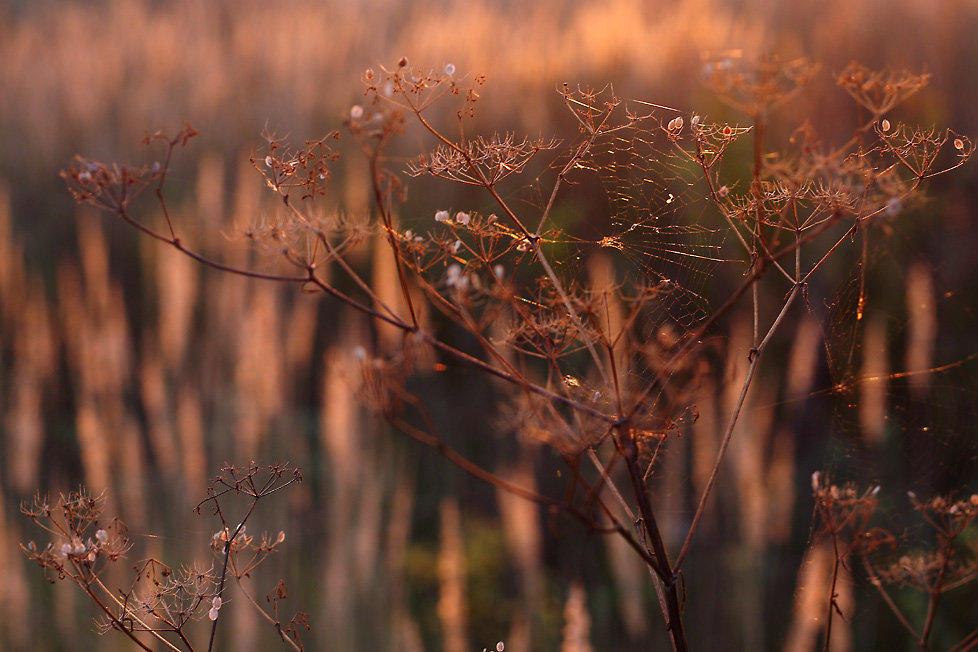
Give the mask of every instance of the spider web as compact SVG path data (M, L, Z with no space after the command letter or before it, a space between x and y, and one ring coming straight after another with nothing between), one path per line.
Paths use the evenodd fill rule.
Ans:
M723 256L727 228L707 225L713 207L709 205L707 188L699 179L700 171L689 165L678 153L657 121L650 118L598 139L578 167L598 179L606 200L607 219L588 222L588 228L600 230L600 236L589 237L583 228L569 242L583 251L575 260L579 261L600 250L616 258L620 270L630 281L668 287L670 298L661 308L676 325L687 330L709 315L709 302L705 292L720 264L734 262Z
M821 325L811 387L801 397L787 398L786 389L792 382L785 362L797 331L790 326L780 329L760 379L751 387L753 424L770 430L769 440L757 452L773 465L783 437L792 439L795 486L797 510L805 511L808 476L818 468L840 483L853 482L861 489L881 484L881 506L876 524L892 532L903 549L911 550L933 538L933 532L911 508L908 490L925 499L938 494L965 496L978 492L978 339L978 320L965 289L973 276L965 256L945 254L948 235L933 227L933 205L925 211L910 212L866 231L868 245L862 254L858 242L847 248L850 269L825 268L813 287L807 312ZM710 314L709 289L723 272L740 277L744 263L730 260L723 254L727 229L710 221L719 219L697 170L683 159L658 123L649 123L616 133L597 143L582 166L598 178L606 196L609 213L605 237L579 240L585 251L611 251L634 274L652 282L670 281L671 291L653 316L653 329L668 320L687 332ZM721 430L729 415L721 408L714 423L700 425ZM774 295L767 284L768 300L778 302L783 286ZM768 420L755 416L766 408L774 411ZM735 453L728 462L735 466L743 464ZM750 475L749 464L734 474ZM800 306L791 319L804 316Z
M834 424L841 441L833 462L841 475L849 475L861 482L886 482L900 498L910 489L925 497L937 493L960 492L975 481L978 443L974 436L978 415L978 320L962 293L954 261L930 261L919 256L910 264L904 256L917 241L910 225L895 225L886 237L889 242L877 244L878 255L858 265L828 310L825 339L826 361L833 385L827 391L834 399ZM869 236L882 241L882 233ZM861 304L869 306L863 315ZM908 216L906 221L922 217Z
M716 290L716 277L722 267L729 267L731 277L741 277L745 263L727 258L724 251L728 230L712 200L701 169L678 150L672 134L651 117L599 137L570 176L571 200L564 203L583 205L585 219L568 226L548 243L557 250L551 260L565 260L560 269L578 283L600 284L591 263L602 259L611 260L615 284L621 285L619 300L636 293L636 288L653 289L653 293L639 300L641 307L633 332L636 348L626 369L625 396L639 397L642 420L639 429L651 435L644 461L652 467L666 433L676 434L698 418L689 392L691 364L698 356L681 356L669 361L698 325L712 314L710 291ZM591 387L583 377L572 381L587 386L587 394L609 393L609 388ZM664 488L663 495L680 491L681 484ZM566 159L552 165L559 172ZM582 279L586 269L591 280Z
M908 213L867 231L868 245L862 254L857 244L850 249L851 270L838 282L828 270L811 309L822 324L823 363L831 386L814 392L830 400L829 436L824 453L839 475L865 483L888 482L900 496L912 488L922 495L962 491L976 480L978 404L978 319L960 288L971 273L962 270L962 257L926 256L931 243L940 242L940 233L921 222L933 218L933 208ZM619 252L633 267L634 272L654 281L670 280L673 292L663 309L676 324L688 330L711 313L708 292L719 274L741 275L744 263L724 257L726 227L712 225L719 219L697 166L678 154L667 129L652 119L598 141L584 164L599 177L608 199L610 234L591 243L594 247ZM791 328L778 335L788 346L792 342Z
M890 543L866 554L875 569L887 569L901 560L936 551L936 532L913 507L915 499L925 503L936 496L965 499L978 490L978 439L974 438L978 421L978 321L967 290L973 271L964 259L955 255L932 207L910 213L859 236L869 238L867 250L843 277L838 291L814 311L822 322L820 387L801 398L815 424L803 433L811 439L796 459L799 479L818 468L836 484L852 483L859 493L879 485L879 505L870 523L893 536ZM975 586L950 592L939 610L939 629L948 637L945 648L962 638L975 624L971 615L963 619L965 630L949 622L970 612ZM865 624L881 605L878 593L865 582L856 582L856 613L848 614L853 622ZM920 591L888 584L888 591L903 605L926 600ZM940 249L928 247L933 241L946 243ZM910 617L917 627L921 619Z

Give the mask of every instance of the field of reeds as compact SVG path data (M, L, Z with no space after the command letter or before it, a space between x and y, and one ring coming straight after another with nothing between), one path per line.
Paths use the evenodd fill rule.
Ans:
M879 200L866 190L873 224L798 262L819 271L803 284L743 284L753 273L729 205L752 194L751 111L717 74L757 61L818 62L806 84L764 117L771 152L842 144L870 116L837 81L853 60L885 74L926 73L926 84L863 134L887 144L901 124L956 130L943 147L952 168L978 132L975 2L798 2L687 0L681 2L313 1L6 0L0 12L0 602L0 650L133 648L111 622L100 633L94 602L56 570L74 551L40 569L38 552L51 540L21 509L80 488L100 497L99 533L116 516L126 523L131 548L100 577L119 596L134 586L133 565L152 557L177 569L220 570L222 545L248 508L228 497L227 514L215 515L207 486L228 465L288 463L301 469L302 481L264 498L248 518L248 533L270 532L275 550L245 581L284 627L301 610L312 627L291 629L309 649L342 650L527 650L643 650L675 647L660 610L674 590L691 649L920 649L968 649L975 642L972 495L978 493L975 167L972 161ZM407 187L403 201L369 169L370 128L359 123L384 93L384 68L396 74L401 56L410 77L482 82L469 137L505 134L573 145L594 96L576 90L610 84L623 107L653 116L596 148L555 204L547 258L581 301L623 293L633 304L606 299L593 328L559 323L576 346L540 356L541 331L490 319L494 293L470 304L458 298L468 270L449 272L459 248L492 239L488 215L504 214L491 195L440 179L460 172L409 161L434 147L431 134L411 119L384 159ZM404 330L315 290L221 272L71 197L99 172L74 158L144 165L155 182L160 148L139 145L147 133L177 134L185 120L198 132L166 167L166 202L181 245L225 266L282 275L278 176L290 160L268 148L271 136L299 147L339 130L326 193L306 215L330 216L351 271L324 265L321 285L355 297L367 285L372 309L406 319L415 301L441 343L463 353L511 344L494 369L516 369L565 403L544 421L533 421L504 380L427 349L413 354L420 378L364 374L404 354ZM595 441L580 449L554 435L575 409L617 414L583 368L615 365L616 344L589 356L582 334L615 330L618 319L654 333L620 373L645 383L652 417L635 455L645 461L653 530L629 493L619 499L601 472L572 465L589 450L618 479L629 456ZM222 608L208 601L182 632L207 649L208 608L220 610L216 649L270 650L281 637L248 600L232 592ZM716 176L746 181L711 189L672 156L706 119L718 126L725 161ZM687 560L674 586L649 570L663 554L636 555L629 538L599 533L622 503L636 510L635 527ZM499 184L505 205L549 215L545 189L564 160L557 157ZM391 255L390 229L368 227L379 213L438 245L411 264ZM532 285L532 260L508 230L500 278ZM430 424L395 420L418 400L441 434L437 443L409 429ZM159 206L150 185L132 208L132 219L161 228ZM679 282L681 293L625 286L624 271ZM692 333L703 347L682 367L656 373ZM458 107L450 94L425 115L450 134ZM661 210L677 229L615 228ZM483 478L445 454L442 443L478 466ZM713 316L741 286L744 302ZM944 566L950 542L961 542L961 556ZM869 145L845 160L870 160ZM550 359L551 378L534 361Z

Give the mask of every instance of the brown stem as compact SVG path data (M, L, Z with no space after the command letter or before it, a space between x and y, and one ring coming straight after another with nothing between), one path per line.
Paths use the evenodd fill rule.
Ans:
M682 618L682 611L678 590L679 584L675 570L670 565L667 552L650 502L638 463L638 451L634 439L634 433L628 428L622 430L622 454L626 463L634 495L638 503L648 543L657 563L654 567L663 580L667 610L667 626L675 652L687 652L688 648Z
M378 146L369 158L369 164L375 200L387 233L388 242L395 260L401 291L409 311L413 327L418 329L418 320L404 270L400 250L393 227L393 221L389 208L385 204L385 199L389 199L380 186L380 171L378 165L378 161L381 151L381 145Z
M267 613L264 609L245 588L240 578L236 578L239 590L245 597L255 608L262 617L275 627L282 640L295 650L299 652L303 649L290 637L285 632L282 627L281 622Z
M138 623L149 633L170 649L179 652L178 648L159 633L141 620L126 604L118 599L101 580L98 576L93 574L92 580L113 603L125 613L129 613L133 621ZM87 584L81 588L109 618L114 628L124 633L140 647L147 650L153 650L136 637L133 632L126 628L125 624L98 598ZM181 631L181 637L190 652L193 652L194 648L183 636Z
M708 499L718 479L719 471L746 399L753 377L762 354L800 291L802 285L796 285L788 296L782 309L763 339L751 353L749 367L737 403L728 423L706 486L703 491L687 535L676 561L675 569L679 569L689 552L692 540L703 516Z
M223 559L220 579L216 594L218 597L222 597L224 587L228 568L231 557L231 551L234 540L239 535L245 524L257 505L260 496L257 495L253 497L252 503L244 517L239 523L233 532L229 532L227 541L225 544L223 552ZM215 641L217 627L220 617L214 619L212 623L208 647L208 652L213 652Z
M954 536L943 535L944 544L941 550L941 564L936 581L930 590L930 594L928 604L928 608L924 624L918 643L919 647L923 650L928 649L927 642L933 626L936 614L936 610L943 588L944 579L950 562L953 548Z
M947 652L965 652L972 649L976 646L978 646L978 629L971 632L954 646Z
M918 638L918 634L889 595L873 568L869 562L865 555L860 555L868 578L870 582L876 589L885 603L901 624L913 638Z
M828 601L823 649L823 652L828 652L831 640L833 619L836 607L836 591L839 569L841 561L838 546L838 538L836 529L832 529L831 534L833 550L833 567Z
M390 415L386 418L397 430L434 450L467 473L496 487L523 498L554 509L562 509L573 516L591 529L600 532L615 533L622 537L639 555L648 564L652 565L656 562L643 547L616 519L612 519L612 526L610 530L594 522L584 513L568 504L562 503L509 482L468 459L447 445L441 438L430 434L410 424L398 417Z

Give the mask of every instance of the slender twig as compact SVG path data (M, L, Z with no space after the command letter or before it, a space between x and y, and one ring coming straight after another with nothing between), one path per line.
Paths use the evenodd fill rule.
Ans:
M647 493L638 464L638 454L633 432L627 429L622 435L620 447L627 466L633 492L638 502L648 542L657 564L654 568L663 580L666 597L667 615L667 628L670 634L675 652L685 652L688 648L682 618L682 610L679 597L677 568L671 567L659 527Z
M796 285L791 291L781 311L769 329L762 341L751 351L749 367L742 386L737 402L729 419L714 463L711 469L710 475L699 502L686 537L679 554L676 559L675 570L679 569L688 554L694 535L705 512L707 501L716 483L721 465L737 424L756 370L762 354L787 313L790 307L800 292L802 285Z
M176 646L147 624L125 603L118 599L97 575L93 575L93 580L103 591L127 617L138 623L148 632L172 650L180 650ZM85 587L81 587L110 619L114 628L125 633L141 647L148 650L152 650L136 637L133 632L124 625L115 614L110 611L92 592ZM189 650L194 649L188 645Z
M265 620L274 626L281 639L297 652L301 652L302 649L283 629L280 621L272 617L254 598L238 578L237 584L239 590Z
M937 606L943 591L944 581L951 559L955 537L945 532L941 537L943 545L938 553L941 562L937 577L932 586L929 587L929 593L928 606L923 627L917 644L923 649L927 649L927 641L930 635L936 615Z
M823 648L823 652L829 652L832 634L832 628L834 617L837 607L837 585L840 567L842 561L839 553L838 540L838 529L830 525L830 536L832 541L833 553L833 565L828 600Z
M965 652L978 646L978 629L975 629L955 645L947 651L949 652Z
M900 623L904 628L915 640L919 638L918 633L905 617L900 609L895 603L886 590L874 569L864 554L860 554L861 559L868 579L880 595L884 602Z
M405 273L400 248L393 226L393 220L389 206L385 205L385 196L389 201L381 187L381 172L379 168L379 161L382 150L382 144L379 144L369 158L369 166L377 209L380 213L386 232L389 246L393 255L403 298L408 308L413 328L417 329L419 325L417 316L410 290Z
M228 534L228 538L223 548L223 557L220 578L216 593L217 597L222 597L231 555L232 546L235 539L241 532L244 527L246 522L257 506L259 498L256 495L253 499L245 515L233 531ZM212 622L208 647L208 652L213 652L218 622L220 621L220 617L216 617Z

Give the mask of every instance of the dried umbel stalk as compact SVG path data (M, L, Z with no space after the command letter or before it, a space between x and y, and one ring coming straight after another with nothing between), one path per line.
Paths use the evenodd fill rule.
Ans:
M927 85L930 74L917 74L904 70L889 70L876 72L856 62L852 62L838 76L837 83L861 106L874 115L882 115L888 113L896 106L915 94Z
M929 649L928 640L933 629L939 601L948 592L978 579L978 549L975 545L974 526L978 516L978 493L957 501L939 495L922 502L913 491L908 493L912 506L932 528L935 538L930 547L914 549L883 528L870 526L878 504L879 485L861 492L851 485L839 486L832 484L820 471L812 475L812 486L816 512L816 539L826 537L831 540L835 559L826 625L826 641L830 635L833 615L845 616L836 604L834 587L840 565L850 566L856 558L861 561L867 577L892 613L921 649ZM899 588L910 587L925 595L929 604L921 626L913 626L909 613L900 608L890 595L887 585ZM969 649L978 638L978 629L963 638L954 649Z
M819 70L818 65L804 58L799 58L786 61L774 56L765 57L757 61L748 60L735 51L724 56L713 57L704 62L703 74L706 85L723 100L743 113L756 119L797 95Z
M41 565L50 581L63 580L73 582L98 608L97 626L101 633L120 632L140 649L151 650L153 641L171 650L213 650L221 608L226 599L226 578L234 579L240 596L250 602L275 629L283 643L296 650L302 650L301 631L310 629L306 614L298 613L287 622L279 620L279 603L288 596L283 581L267 599L271 612L251 595L246 582L257 568L285 542L285 533L248 535L246 524L260 500L301 480L299 470L287 465L261 466L253 463L242 470L228 465L210 484L207 497L197 509L209 506L222 525L209 542L217 563L205 568L193 566L174 568L156 559L146 559L134 564L129 587L109 587L103 578L107 565L122 560L133 545L121 520L104 517L105 498L88 495L84 490L59 495L56 500L40 496L22 506L22 512L54 537L47 543L39 545L32 540L21 546L28 558ZM211 620L209 643L205 646L192 643L187 625L196 620ZM235 497L245 497L248 504L234 526L225 518L230 516L228 501Z
M489 138L479 137L467 143L464 151L441 144L429 153L422 154L408 164L408 172L413 176L429 175L468 185L481 186L485 180L491 185L497 185L508 177L523 172L529 162L542 151L555 149L559 143L553 139L528 139L517 140L514 134L494 135ZM470 169L473 165L479 169L476 173Z
M351 108L344 126L366 158L374 201L370 220L350 221L324 216L320 205L338 149L335 132L294 149L267 133L268 150L251 158L283 212L248 232L251 238L279 251L290 273L276 274L229 266L185 248L170 220L163 192L167 170L102 175L94 183L80 163L64 174L77 199L102 207L147 234L219 270L322 292L402 338L387 338L374 354L356 350L358 395L393 426L483 480L554 510L563 510L595 530L619 535L647 566L675 650L687 650L681 594L682 570L716 484L765 351L809 298L810 282L838 255L865 256L867 232L912 206L925 180L963 165L975 151L970 139L950 132L932 132L890 123L885 113L925 84L926 77L900 73L875 73L850 65L838 82L857 101L860 123L846 142L829 147L808 122L795 131L788 152L771 146L768 126L773 110L801 92L818 68L807 61L721 59L705 65L706 82L726 101L746 114L747 124L714 123L705 116L616 96L613 89L563 86L558 91L576 126L569 138L527 138L506 132L473 136L470 118L476 114L485 78L459 76L451 64L438 71L412 67L405 57L392 67L364 71L365 99ZM423 395L410 384L412 375L444 370L453 362L486 375L499 390L500 423L518 436L551 446L567 467L567 491L557 499L521 487L464 457L442 436ZM714 362L713 330L742 305L754 318L739 392L718 428L715 460L704 477L680 549L668 551L653 505L653 482L660 451L692 430L697 384L725 366ZM833 540L837 566L870 545L883 546L887 537L867 526L876 507L876 494L815 480L820 532ZM565 193L577 183L599 181L609 197L608 230L586 240L560 220ZM407 196L404 175L465 186L482 194L478 202L456 207L437 197L421 216L398 216L397 204ZM261 556L275 548L275 539L255 539L223 518L214 545L232 575L250 567L245 554ZM349 259L357 244L373 235L385 246L396 289L381 289ZM148 183L155 184L165 228L134 218L128 199ZM753 166L740 178L724 163L736 142L751 139ZM430 142L406 159L390 150L410 124ZM250 472L223 476L223 490L263 496ZM719 305L711 306L707 290L722 268L736 285ZM437 126L431 108L440 102L454 102L450 127ZM531 201L517 204L509 195L514 183L530 177ZM160 139L168 156L190 133ZM463 334L464 345L445 332L449 322ZM603 271L593 262L605 254L615 261ZM858 321L867 298L861 282Z
M339 158L339 153L333 149L333 143L339 139L339 132L334 131L319 139L306 142L303 147L294 150L272 133L266 133L265 138L268 146L264 157L254 153L251 157L251 162L264 179L268 187L284 198L292 198L300 201L324 195L331 175L330 165ZM293 198L294 192L299 195Z
M106 563L119 561L131 547L126 526L116 518L106 519L103 513L105 502L104 496L92 496L80 490L58 495L55 499L39 496L31 502L21 505L21 512L53 536L47 543L37 544L33 540L21 546L29 558L60 579L67 579L79 584L87 584L97 577Z
M964 499L953 500L943 496L936 496L927 501L922 501L911 491L908 496L914 508L931 527L936 535L935 549L901 554L891 564L874 566L879 578L885 583L912 587L925 593L948 591L975 580L978 576L978 550L974 538L974 526L978 516L978 493Z

